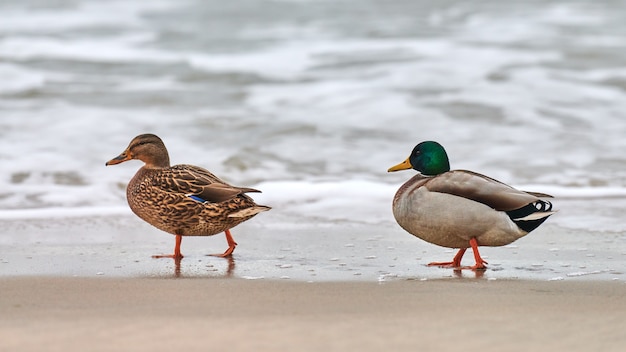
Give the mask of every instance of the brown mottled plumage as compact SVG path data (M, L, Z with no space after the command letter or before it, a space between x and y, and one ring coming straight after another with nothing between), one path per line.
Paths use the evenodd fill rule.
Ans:
M128 160L137 159L146 163L139 169L127 186L127 200L132 211L143 220L164 231L176 235L175 254L155 257L167 257L182 258L180 251L181 236L210 236L221 232L225 232L229 247L221 256L230 256L237 245L232 239L229 229L249 219L258 213L270 209L270 207L258 205L244 193L253 192L261 192L255 189L231 186L203 168L191 165L180 165L170 166L168 152L163 142L158 136L151 134L143 134L134 138L124 152L106 163L106 165L114 165Z

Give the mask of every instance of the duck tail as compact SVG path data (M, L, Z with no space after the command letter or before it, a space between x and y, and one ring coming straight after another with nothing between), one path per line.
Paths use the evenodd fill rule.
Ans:
M237 187L241 192L242 193L262 193L261 191L253 188L243 187Z
M556 213L556 210L552 210L552 203L542 200L538 200L518 209L506 212L511 219L519 228L528 233L540 226L548 217Z
M233 218L241 218L250 217L255 215L261 212L270 210L272 208L268 206L259 205L255 205L255 206L248 208L243 209L236 212L228 215L228 217Z

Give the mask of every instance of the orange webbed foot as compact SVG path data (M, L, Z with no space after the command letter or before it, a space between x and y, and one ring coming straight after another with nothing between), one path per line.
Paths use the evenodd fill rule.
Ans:
M446 268L460 268L460 266L461 260L466 250L466 248L461 248L457 253L451 262L432 262L427 265L430 266L436 266Z
M427 264L427 266L435 266L443 268L463 269L478 270L485 270L488 268L483 264L488 264L487 262L483 260L482 263L474 265L475 266L462 266L458 264L460 263L448 262L432 262Z
M229 246L229 247L224 253L220 254L210 254L210 256L214 256L223 258L227 258L232 257L232 255L237 245L237 244L233 239L231 234L228 228L225 232L226 239Z
M235 246L231 247L229 247L224 253L220 254L221 253L213 254L209 254L209 256L213 256L217 257L226 258L232 257L233 251L234 253Z
M430 262L432 263L428 263L427 266L435 266L443 268L458 268L459 266L453 262Z
M163 258L182 259L184 257L182 254L160 254L156 255L152 255L152 258L158 259Z
M457 253L451 262L433 262L428 264L428 266L437 266L445 268L463 269L480 270L486 270L487 268L485 264L489 264L484 260L482 259L479 253L478 248L478 244L476 238L471 238L469 242L471 248L472 248L474 256L476 263L474 266L461 266L461 260L467 248L461 248Z
M485 271L483 270L487 270L487 267L483 264L488 264L487 262L483 261L483 263L477 264L473 266L464 267L463 269L480 270Z
M174 252L173 254L169 254L153 255L152 258L171 258L179 260L183 258L184 257L181 252L180 249L182 240L182 236L180 235L176 235L176 242Z
M485 270L488 268L484 265L489 263L483 260L479 253L478 248L478 244L476 238L471 238L469 242L473 252L476 264L473 266L469 267L470 269L475 270Z

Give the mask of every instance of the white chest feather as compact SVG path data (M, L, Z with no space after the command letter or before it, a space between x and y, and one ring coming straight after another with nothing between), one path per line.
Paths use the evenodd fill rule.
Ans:
M481 203L457 196L438 192L430 192L426 187L420 187L396 196L393 205L393 213L400 226L413 235L431 243L450 248L469 248L469 240L474 236L480 246L500 246L508 244L527 234L518 228L504 212L497 211Z

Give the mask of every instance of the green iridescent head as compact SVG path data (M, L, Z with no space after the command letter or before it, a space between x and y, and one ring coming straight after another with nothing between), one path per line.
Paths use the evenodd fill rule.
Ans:
M403 162L390 168L388 172L403 170L412 168L425 175L431 176L441 174L450 171L450 166L446 151L439 143L432 141L425 141L418 144L413 150L410 156Z

